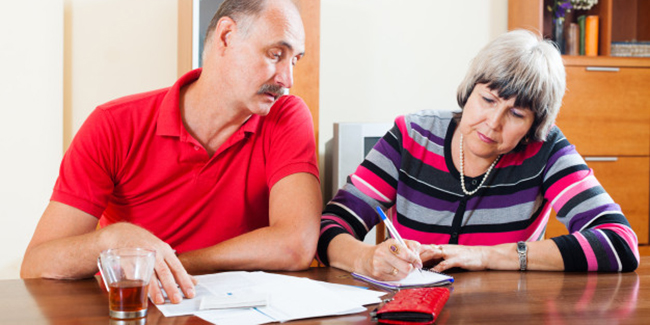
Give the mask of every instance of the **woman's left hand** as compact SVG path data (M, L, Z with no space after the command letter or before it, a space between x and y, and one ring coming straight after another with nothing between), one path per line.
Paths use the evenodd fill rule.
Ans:
M439 261L432 269L437 272L442 272L448 269L456 267L468 270L476 271L488 269L488 263L487 250L490 247L482 246L445 245L433 245L422 245L420 249L420 257L425 265L435 263Z

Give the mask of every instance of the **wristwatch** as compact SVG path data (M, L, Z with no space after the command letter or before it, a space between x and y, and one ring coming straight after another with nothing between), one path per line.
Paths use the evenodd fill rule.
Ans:
M526 242L521 241L517 243L517 252L519 256L519 260L520 268L521 271L525 271L527 267L527 252L528 250Z

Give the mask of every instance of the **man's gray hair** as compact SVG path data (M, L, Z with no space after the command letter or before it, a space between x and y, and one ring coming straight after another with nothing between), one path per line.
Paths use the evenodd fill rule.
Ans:
M490 90L496 90L501 98L508 99L515 96L515 106L532 110L535 116L532 127L522 141L522 145L530 141L544 141L554 123L562 102L566 87L566 75L562 58L556 46L550 41L544 40L538 35L526 30L514 30L501 35L484 47L473 60L469 69L457 92L457 100L462 110L465 105L476 84L486 84ZM461 112L456 118L460 118Z
M223 17L228 17L238 23L239 23L246 17L258 17L265 8L266 0L225 0L219 7L212 19L207 29L205 37L205 43L209 42L211 36L214 31L219 20ZM244 33L248 26L242 24L241 28L244 28Z

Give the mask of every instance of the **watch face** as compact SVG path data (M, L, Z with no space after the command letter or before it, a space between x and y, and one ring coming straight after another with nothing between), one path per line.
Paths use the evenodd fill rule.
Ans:
M518 252L523 253L525 253L527 250L527 246L525 242L518 242L517 244L517 248Z

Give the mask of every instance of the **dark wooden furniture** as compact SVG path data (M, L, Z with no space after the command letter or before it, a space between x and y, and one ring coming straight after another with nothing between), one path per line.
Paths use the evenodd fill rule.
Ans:
M650 12L650 1L632 0L628 1L602 0L589 11L571 11L566 17L566 23L574 21L577 15L597 15L599 19L599 56L563 56L567 74L567 90L556 123L593 170L596 177L610 195L620 206L638 237L642 255L650 254L650 93L650 58L628 57L611 57L611 42L636 40L641 41L650 41L650 26L645 18ZM546 8L552 4L552 0L508 0L508 29L524 28L543 33L546 38L550 38L552 27L551 14ZM568 233L566 228L552 216L546 232L548 238Z
M438 320L437 324L615 324L650 324L650 257L642 257L642 264L635 273L584 273L504 271L452 272L456 279L451 296ZM97 279L66 281L38 279L0 281L0 324L109 324L107 294L102 291ZM359 285L365 284L350 277L349 273L331 268L313 268L304 272L284 273L328 282ZM376 306L369 306L367 312L337 317L329 317L290 322L287 324L375 324L369 317L369 311ZM150 325L165 324L208 324L195 316L165 318L155 306L150 306L146 324Z

